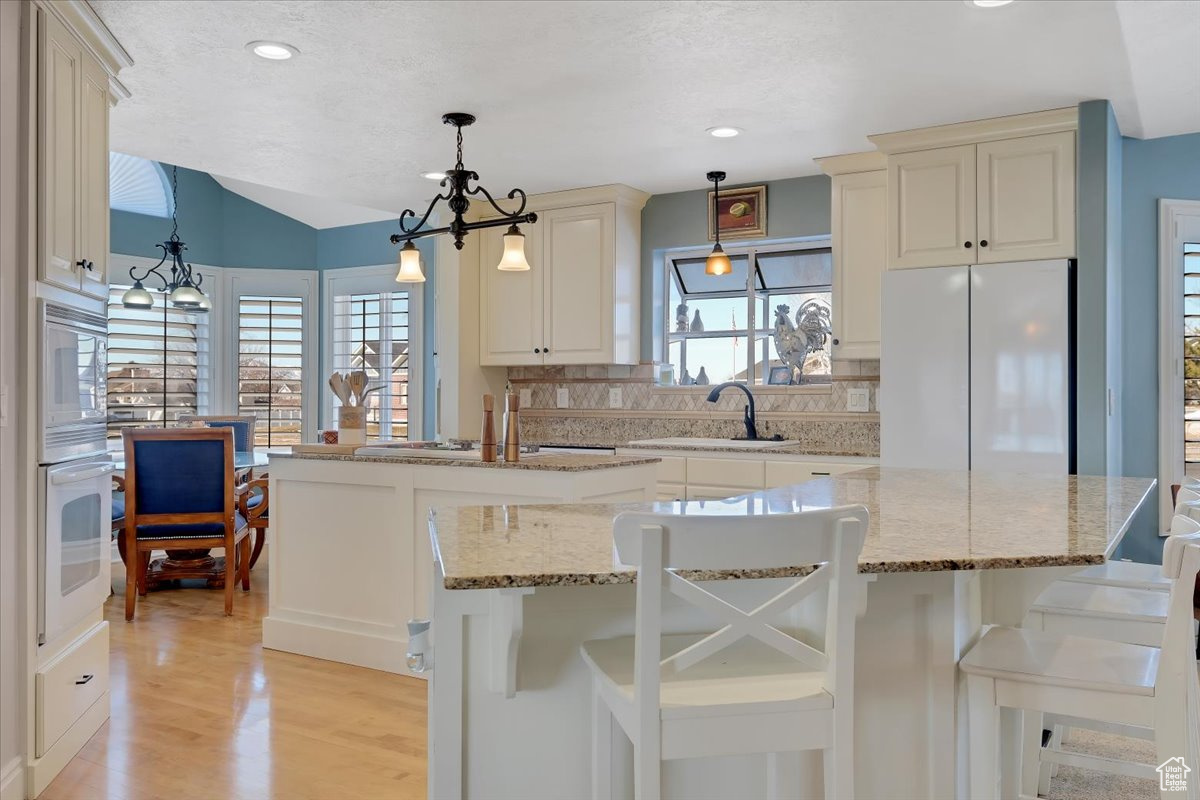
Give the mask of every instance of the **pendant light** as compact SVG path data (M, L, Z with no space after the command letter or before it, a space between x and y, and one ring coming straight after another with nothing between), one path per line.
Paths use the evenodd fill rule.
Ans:
M509 228L503 236L503 243L504 247L502 256L497 268L502 271L527 271L531 269L525 255L525 236L514 223Z
M398 261L398 271L394 280L399 283L420 283L426 280L421 268L420 253L413 242L409 239L400 250Z
M732 272L732 265L729 257L725 253L720 243L720 226L718 201L719 197L719 182L725 179L726 175L723 171L712 171L707 173L707 179L714 183L712 216L715 235L715 245L712 252L706 260L705 271L707 275L719 276L728 274Z
M136 273L136 267L130 269L129 273L134 285L122 295L123 307L134 309L148 309L153 307L153 298L142 282L152 275L158 278L171 305L185 311L205 313L212 309L211 302L200 287L204 277L190 265L185 263L182 254L187 248L178 235L177 208L177 167L172 167L172 215L173 231L169 239L156 245L164 251L159 263L149 268L139 277ZM169 279L160 269L169 258L172 264Z

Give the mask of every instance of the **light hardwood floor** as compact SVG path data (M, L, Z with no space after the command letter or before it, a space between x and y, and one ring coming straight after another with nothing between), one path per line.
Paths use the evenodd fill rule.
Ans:
M222 592L202 589L164 590L139 599L134 622L123 620L123 595L111 597L105 609L111 630L111 719L40 796L42 800L260 800L416 799L426 797L426 682L261 648L261 619L267 608L265 556L252 574L251 593L236 592L233 618L223 616Z

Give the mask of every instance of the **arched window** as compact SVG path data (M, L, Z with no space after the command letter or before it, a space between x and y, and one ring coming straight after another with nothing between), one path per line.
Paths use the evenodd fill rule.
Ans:
M158 163L146 159L110 151L110 208L135 213L165 218L170 217L173 211L173 204L169 182L164 170Z

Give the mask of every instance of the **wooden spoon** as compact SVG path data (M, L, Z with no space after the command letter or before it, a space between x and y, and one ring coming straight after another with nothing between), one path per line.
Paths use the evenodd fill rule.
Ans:
M349 394L349 390L341 373L336 371L329 377L329 384L333 392L343 405L350 405Z
M368 376L366 372L361 370L352 372L347 376L350 390L353 395L356 405L362 405L363 403L368 382Z

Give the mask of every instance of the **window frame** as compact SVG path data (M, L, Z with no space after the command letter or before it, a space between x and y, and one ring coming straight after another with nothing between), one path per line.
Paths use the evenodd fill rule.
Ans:
M302 314L302 338L305 343L314 342L318 346L304 347L301 355L302 385L301 422L301 441L315 442L318 420L318 393L324 384L318 379L319 365L319 270L287 269L225 268L220 274L221 302L213 298L214 313L220 311L222 330L222 352L214 354L214 362L220 364L222 408L238 409L239 304L242 296L270 295L301 297L304 310Z
M755 347L755 335L764 331L768 332L762 346L766 354L770 353L769 333L771 324L762 325L757 318L757 307L765 293L768 298L774 293L797 293L789 290L756 289L756 256L761 253L788 252L800 250L832 250L832 236L815 236L725 247L725 253L731 257L745 255L747 259L747 284L744 290L682 295L685 302L692 298L715 299L727 299L745 297L747 301L747 318L745 330L731 331L727 337L746 336L749 350ZM722 338L717 331L707 331L697 336L673 334L676 312L671 300L675 276L674 261L705 258L712 252L711 246L670 249L664 252L659 272L663 282L662 305L663 332L658 355L663 363L670 364L670 347L673 342L689 338ZM756 387L767 386L766 377L759 375L760 364L766 360L761 353L753 356L747 353L747 386ZM830 296L830 311L833 312L833 272L831 264L830 284L806 288L810 291L828 291ZM825 383L827 381L815 381L811 384L788 385L779 387L786 389ZM765 315L771 318L770 300ZM665 388L690 388L674 384Z
M406 286L409 293L408 303L409 329L408 431L410 440L423 438L424 404L424 284L400 284L395 281L396 264L390 264L322 270L321 303L321 326L323 333L321 344L321 374L327 376L335 369L333 356L334 340L334 296L344 294L404 291ZM323 427L336 427L335 404L331 391L321 393L320 416Z

